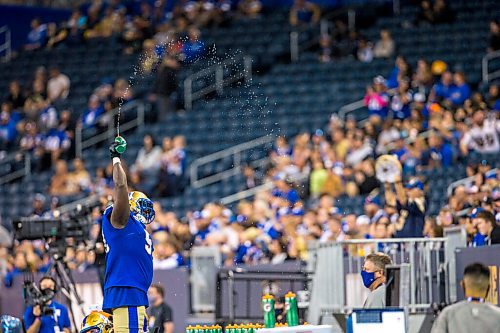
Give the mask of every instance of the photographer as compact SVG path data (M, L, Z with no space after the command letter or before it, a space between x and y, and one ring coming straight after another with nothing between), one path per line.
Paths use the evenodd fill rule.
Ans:
M57 333L61 332L70 333L71 326L67 308L65 306L54 301L50 298L46 303L41 305L29 306L24 313L24 321L27 328L27 333ZM56 281L51 277L46 276L41 279L39 283L39 288L43 295L54 294L56 293Z

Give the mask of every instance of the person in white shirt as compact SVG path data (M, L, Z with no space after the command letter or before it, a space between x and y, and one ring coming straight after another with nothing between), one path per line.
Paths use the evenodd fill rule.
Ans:
M167 240L160 243L156 245L154 258L153 259L153 267L156 271L156 269L161 269L163 270L176 268L183 265L184 261L181 255L177 250L175 246L171 241Z
M391 36L389 31L384 29L385 30L381 30L380 35L381 39L376 42L374 50L374 54L376 58L390 58L394 53L395 49L395 45L394 41Z
M70 80L68 76L60 72L58 67L51 68L49 73L50 77L47 84L47 89L48 99L53 102L66 99L68 96L70 88Z
M160 167L160 162L162 154L162 150L159 146L155 146L153 138L150 134L145 134L143 141L143 147L139 151L135 163L132 165L131 170L132 172L136 172L142 175L144 175L149 172L153 172L154 173L158 171Z
M488 119L487 120L485 111L481 110L477 110L473 115L473 125L465 134L460 143L460 148L463 155L467 155L470 150L480 153L498 153L500 150L500 144L498 134L500 130L500 123L496 118Z

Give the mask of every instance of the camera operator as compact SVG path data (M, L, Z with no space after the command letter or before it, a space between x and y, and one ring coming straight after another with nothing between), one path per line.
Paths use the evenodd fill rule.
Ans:
M488 267L480 263L474 263L465 267L464 276L461 285L464 290L466 300L461 301L445 308L439 315L434 323L431 333L442 333L479 332L483 333L492 332L499 332L500 314L500 309L492 304L485 303L485 299L488 294L490 287L490 272Z
M71 326L67 308L63 305L58 303L51 299L43 305L28 306L24 314L24 321L27 328L27 333L59 333L61 332L70 333ZM52 277L46 276L41 279L39 283L39 287L42 294L46 295L50 293L56 294L56 282ZM45 314L41 311L45 309ZM46 313L48 312L53 312L50 314Z

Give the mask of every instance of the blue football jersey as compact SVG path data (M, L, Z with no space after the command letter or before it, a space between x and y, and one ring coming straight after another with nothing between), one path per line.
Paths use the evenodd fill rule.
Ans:
M104 291L104 308L114 308L124 306L148 306L147 297L147 291L151 284L153 275L153 244L151 236L146 230L144 225L136 219L131 212L127 225L121 229L114 228L110 221L111 217L112 207L108 207L103 215L102 224L102 229L106 254L106 265Z

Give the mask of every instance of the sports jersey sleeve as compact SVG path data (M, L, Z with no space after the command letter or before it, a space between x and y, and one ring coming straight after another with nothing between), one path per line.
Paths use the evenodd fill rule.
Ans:
M110 206L108 206L103 213L103 224L106 220L106 222L110 223L111 215L113 207L112 205Z

